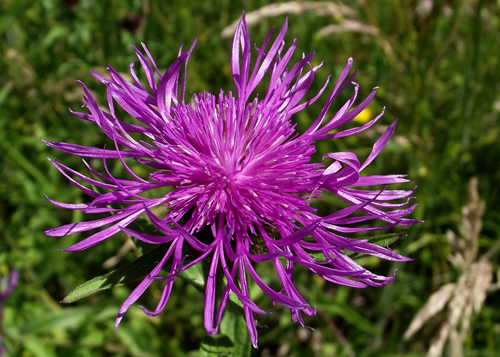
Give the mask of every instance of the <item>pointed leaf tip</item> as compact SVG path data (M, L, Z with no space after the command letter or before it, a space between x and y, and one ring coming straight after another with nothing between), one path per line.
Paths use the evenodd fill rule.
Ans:
M170 245L168 244L163 244L143 255L134 261L103 275L94 278L80 285L68 294L61 302L62 303L67 304L72 303L103 290L126 284L147 276L157 263L163 256Z

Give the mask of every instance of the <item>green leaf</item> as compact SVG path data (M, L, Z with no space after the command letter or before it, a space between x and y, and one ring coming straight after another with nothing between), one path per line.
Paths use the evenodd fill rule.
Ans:
M195 264L195 265L186 270L182 271L184 272L179 273L179 277L183 278L196 288L199 291L203 293L204 292L205 282L205 277L203 271L202 264Z
M199 357L210 357L217 356L217 357L238 355L233 353L235 352L234 346L229 337L221 334L211 336L205 336L201 343Z
M241 308L230 302L228 302L223 318L220 325L220 331L222 333L230 338L234 345L234 356L238 356L247 357L251 356L252 350L250 335L249 336L248 327Z
M56 329L64 329L73 328L80 325L83 320L96 313L96 307L83 306L81 307L70 307L56 312L46 313L33 318L24 326L23 331L24 334L34 334L45 331Z
M369 242L373 244L384 248L404 237L408 235L405 233L386 233L388 234L383 234L367 238ZM342 250L346 255L353 259L360 258L358 257L366 256L366 254L357 253L346 250Z
M13 87L13 82L10 82L10 81L3 85L3 88L0 89L0 105L2 105L6 100Z
M151 234L155 234L151 232L157 231L157 227L147 219L143 218L144 217L139 217L126 227L137 232L142 233ZM133 237L130 237L134 243L141 253L145 254L150 251L154 249L154 245L142 241Z
M147 275L161 259L167 250L169 246L168 244L163 244L143 255L134 261L108 273L94 278L80 285L64 298L61 302L64 303L72 303L100 291L132 282Z
M159 262L169 248L169 244L162 244L144 254L134 261L108 273L94 278L80 285L64 298L61 303L72 303L97 292L130 283L134 281L145 277ZM201 264L197 264L180 273L179 277L183 278L193 285L199 291L204 292L205 280ZM237 303L241 304L236 296L230 296L230 299ZM163 269L168 269L172 263L168 262Z
M229 300L226 304L224 314L221 322L219 328L220 333L214 336L208 336L203 339L199 352L199 356L209 357L210 356L250 356L252 349L251 342L244 314L243 305L234 293L230 291ZM204 263L196 265L179 275L182 276L189 281L202 292L205 285L205 277L207 273L203 271L208 269L209 265ZM221 272L218 278L220 286L216 289L221 293L223 288L227 283ZM218 296L219 304L221 296Z
M386 233L388 234L383 234L375 236L368 238L369 242L376 245L385 247L397 241L402 238L406 237L408 235L405 233Z
M406 233L389 233L375 236L367 238L362 239L368 239L369 242L377 246L386 247L404 237L406 237ZM358 253L354 252L344 249L340 250L350 258L354 259L366 256L366 254ZM326 259L322 252L310 252L309 255L317 261L326 261Z
M43 50L46 50L53 45L53 43L59 39L59 38L63 38L68 35L68 28L64 26L60 25L55 25L57 26L52 27L48 33L45 36L43 40L40 44L40 48Z
M206 276L209 273L203 271L203 264L199 263L180 273L179 276L187 281L199 291L204 294ZM243 304L232 290L229 295L229 300L243 311ZM223 277L224 287L227 285L227 281L225 277Z
M229 300L233 303L238 307L241 309L243 309L243 304L232 290L229 295Z
M379 332L377 326L374 325L374 323L364 317L349 305L344 303L340 303L336 302L334 303L330 302L322 302L316 303L316 307L320 310L327 312L330 318L332 318L335 316L340 316L351 325L364 332L371 335L375 335Z

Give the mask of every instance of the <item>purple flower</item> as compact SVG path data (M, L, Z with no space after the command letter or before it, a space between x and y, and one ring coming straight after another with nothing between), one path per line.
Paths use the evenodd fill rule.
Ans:
M150 316L159 314L168 302L175 276L202 260L208 262L204 319L207 333L216 334L230 291L241 301L253 345L257 346L257 332L254 313L266 313L251 300L248 283L250 279L274 301L290 308L292 319L305 326L301 313L311 317L317 312L303 298L294 284L294 264L300 265L329 282L355 287L384 286L395 278L377 275L363 268L346 255L345 251L367 254L394 261L411 260L365 240L347 238L345 234L386 229L398 225L411 225L418 221L405 218L416 206L407 204L414 190L387 190L389 184L407 182L405 175L385 175L361 176L362 170L377 157L395 130L396 122L389 126L363 163L353 152L333 152L325 155L330 164L312 161L316 141L333 139L353 135L370 127L382 116L383 112L363 126L340 129L369 105L375 94L376 88L358 106L354 106L359 86L349 74L352 64L350 59L327 97L320 114L307 131L299 134L291 117L318 100L326 90L328 81L312 99L305 99L319 66L310 64L314 54L305 55L296 64L289 64L297 42L286 48L284 43L287 21L273 42L271 30L261 46L252 48L244 16L238 25L233 41L231 66L236 92L198 93L185 103L186 67L194 46L187 51L180 50L177 60L162 74L144 44L142 51L134 47L138 60L130 65L130 83L109 65L109 79L93 73L107 88L108 111L102 110L83 83L85 105L90 113L72 113L80 118L95 123L112 141L114 147L102 148L81 146L67 143L45 142L48 146L73 155L102 160L104 169L99 171L83 160L89 174L85 175L54 160L52 164L74 185L93 199L87 204L72 204L50 201L59 207L95 214L112 213L109 217L61 226L44 232L50 236L59 236L99 229L100 230L65 250L71 252L87 249L122 231L145 243L171 245L163 258L126 299L119 312L116 324L154 280L165 280L164 293L154 311L143 310ZM316 214L315 202L325 190L346 201L346 207L323 217ZM272 262L281 283L280 291L273 290L258 274L255 266L264 261ZM126 227L145 214L162 235L146 234ZM352 87L353 95L332 118L328 113L333 101L347 87ZM127 178L115 178L106 167L109 160L119 160L127 173ZM223 273L226 283L216 310L216 272ZM150 171L150 176L135 174L130 163L142 165ZM256 94L256 88L264 79L268 86L263 95ZM141 82L135 71L136 63L142 67L146 81ZM121 107L135 123L115 113L115 106ZM383 226L359 227L369 221L383 221ZM165 266L171 267L169 277L159 277ZM89 188L84 184L96 186L100 191ZM359 187L379 186L371 190Z
M14 288L18 281L18 274L17 270L12 270L10 275L5 275L0 282L0 326L1 328L2 318L3 308L2 304L12 292ZM3 347L1 343L4 337L0 335L0 356L3 356L3 354L9 352L5 347Z
M9 277L9 275L5 275L0 282L0 304L2 304L6 299L12 292L14 288L18 281L18 274L17 270L12 270L12 271ZM1 309L1 305L0 306Z

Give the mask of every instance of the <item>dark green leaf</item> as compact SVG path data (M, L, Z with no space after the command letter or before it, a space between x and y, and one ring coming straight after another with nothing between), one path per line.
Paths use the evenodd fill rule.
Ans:
M96 308L87 306L82 306L80 307L70 307L54 312L43 314L32 319L24 326L23 333L28 334L35 334L39 332L55 329L73 328L79 325L84 320L96 312Z
M388 233L384 234L375 236L367 238L369 242L375 245L386 248L391 244L406 236L406 233ZM346 250L343 250L344 253L351 258L355 259L366 255L365 254L357 253Z
M231 339L234 345L234 356L238 356L247 357L251 356L252 348L248 327L241 308L230 301L226 306L226 310L220 325L220 331ZM241 302L237 300L240 306Z
M132 282L147 275L161 259L167 250L169 246L167 243L159 246L130 263L106 274L94 278L80 285L64 298L61 302L64 303L71 303L100 291Z
M219 357L226 356L232 356L236 354L234 354L235 348L229 337L222 334L220 334L213 336L208 336L204 337L201 343L199 357L211 357L215 356Z
M335 302L336 303L326 302L319 302L315 304L317 308L328 313L328 315L332 318L335 316L340 316L351 325L364 332L372 335L376 335L378 331L376 326L371 321L367 319L353 308L347 304Z
M203 293L204 291L205 281L205 277L203 271L202 264L195 264L195 265L184 271L179 274L179 278L180 277L184 279L194 286L197 290Z
M158 228L147 219L140 217L133 221L127 228L140 233L153 234ZM141 253L145 254L153 249L154 249L154 245L147 243L135 238L131 237L135 245L141 252Z
M383 247L387 247L391 244L406 236L406 233L389 233L375 236L367 238L369 242L375 245ZM355 259L366 255L364 254L353 252L342 248L342 252L350 258ZM326 261L324 254L321 252L314 252L308 254L317 261Z

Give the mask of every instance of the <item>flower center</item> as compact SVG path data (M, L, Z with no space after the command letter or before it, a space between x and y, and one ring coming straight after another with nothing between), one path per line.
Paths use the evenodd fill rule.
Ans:
M195 96L189 105L180 104L172 108L172 120L167 123L160 142L156 142L166 170L152 174L152 178L178 187L168 194L172 215L182 217L188 212L193 212L190 226L192 230L199 231L205 226L213 223L219 214L225 215L225 221L232 230L257 224L287 222L294 220L298 212L311 211L306 195L310 195L317 187L318 164L308 164L314 149L310 142L294 137L295 130L286 114L266 103L266 107L256 100L246 105L235 100L230 93L226 96L221 92L218 97L205 92Z

